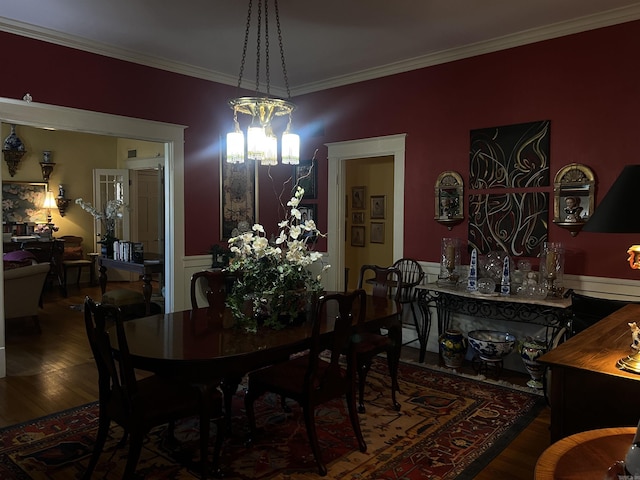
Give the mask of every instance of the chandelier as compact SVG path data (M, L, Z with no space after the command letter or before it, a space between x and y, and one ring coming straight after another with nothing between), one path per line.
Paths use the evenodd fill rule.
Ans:
M262 165L276 165L278 153L277 139L272 127L272 119L278 116L288 116L288 123L281 139L281 156L283 164L299 164L300 137L290 131L292 115L295 105L290 102L290 91L285 62L278 6L278 0L274 0L276 22L282 69L287 95L287 101L270 96L269 26L268 0L264 0L264 10L262 0L258 0L257 28L256 79L255 96L233 98L228 103L234 113L234 131L227 133L227 163L243 163L246 159L260 161ZM238 89L240 89L243 75L251 25L253 0L249 0L247 19L242 57L238 82ZM260 96L261 34L264 18L265 63L266 95ZM252 118L247 131L245 147L245 136L238 121L238 114L248 115Z

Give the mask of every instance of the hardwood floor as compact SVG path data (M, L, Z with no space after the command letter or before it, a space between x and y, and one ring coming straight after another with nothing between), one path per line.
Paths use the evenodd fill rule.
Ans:
M100 296L99 287L84 286L80 289L69 285L69 295L66 299L61 296L58 288L49 289L45 292L44 307L39 315L42 333L38 334L30 319L10 321L6 326L7 377L0 379L0 428L84 404L97 400L97 372L86 337L82 312L77 307L82 304L86 295L98 300ZM550 410L548 406L518 437L475 478L482 480L492 480L506 478L513 480L531 480L537 458L550 443L549 426ZM500 378L515 383L524 384L529 377L520 373L505 371ZM417 360L417 349L404 347L403 358ZM130 288L137 291L141 290L140 283L123 283L116 288ZM438 354L428 353L426 361L432 364L438 364ZM473 371L468 365L462 370L473 375Z

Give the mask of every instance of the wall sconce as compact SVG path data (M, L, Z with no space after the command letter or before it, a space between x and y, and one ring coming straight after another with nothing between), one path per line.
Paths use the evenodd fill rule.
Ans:
M59 193L56 199L57 207L59 211L61 217L65 216L66 209L67 209L72 199L65 198L65 191L63 185L59 185Z
M51 161L51 151L43 151L43 159L40 163L42 171L42 177L45 182L48 182L51 174L56 164Z
M52 225L51 209L57 207L56 199L54 196L53 192L49 190L45 195L45 199L42 208L47 209L47 223Z
M4 159L7 163L10 175L13 177L16 172L18 164L26 152L24 144L15 132L15 125L11 124L11 134L5 138L3 145L3 151Z

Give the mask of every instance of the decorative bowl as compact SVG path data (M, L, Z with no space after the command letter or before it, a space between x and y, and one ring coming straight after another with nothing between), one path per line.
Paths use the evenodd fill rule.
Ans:
M468 342L478 354L482 360L491 361L500 361L514 350L516 342L516 337L512 334L505 332L489 330L475 330L468 333Z

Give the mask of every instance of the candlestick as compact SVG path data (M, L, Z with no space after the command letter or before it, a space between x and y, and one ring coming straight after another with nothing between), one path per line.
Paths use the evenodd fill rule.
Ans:
M550 278L554 277L556 273L556 252L552 251L547 251L546 263L547 277Z
M455 245L449 243L446 247L445 260L445 264L447 269L451 271L455 268Z

